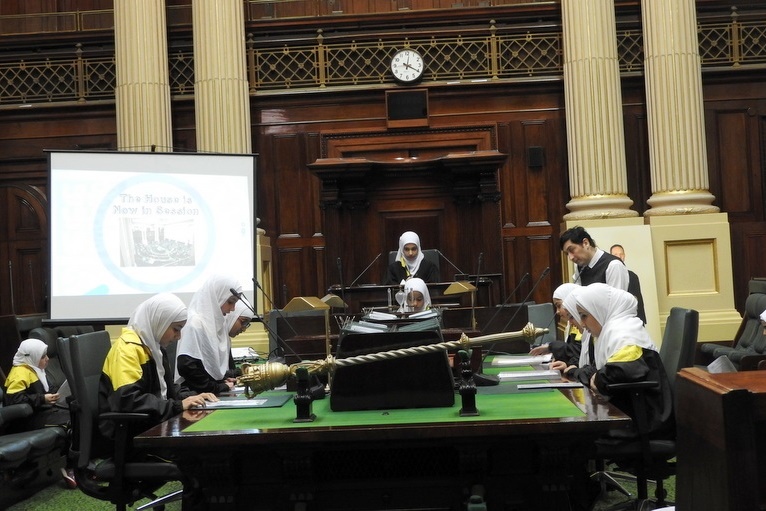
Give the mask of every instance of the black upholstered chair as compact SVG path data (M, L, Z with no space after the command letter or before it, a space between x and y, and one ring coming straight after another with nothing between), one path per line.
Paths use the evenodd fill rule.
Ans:
M0 384L0 508L4 508L13 503L24 499L37 491L42 485L47 484L60 477L58 468L64 465L63 451L66 441L66 430L61 427L50 427L32 430L24 430L16 427L34 412L32 407L26 404L3 405L3 388ZM5 381L6 377L0 368L0 380Z
M755 291L748 295L745 304L745 310L742 321L733 341L728 345L723 345L717 342L701 343L699 350L704 358L703 363L708 364L722 356L726 356L738 370L757 370L758 363L766 359L766 337L763 333L763 327L760 322L760 315L766 308L766 293Z
M440 262L440 258L439 253L437 249L423 249L422 251L424 258L435 265L437 269L439 275L441 275ZM388 263L389 265L393 263L396 258L397 251L389 251Z
M73 438L70 455L73 459L78 487L87 495L113 503L119 511L143 498L155 498L154 492L168 481L181 480L183 475L174 463L155 461L134 461L130 454L132 438L128 437L129 425L134 420L144 421L148 418L146 414L134 413L99 413L98 404L99 383L104 362L111 345L109 333L105 331L97 331L59 338L59 353L68 353L62 357L64 369L71 358L71 372L68 376L73 394L73 399L69 406L72 414ZM116 426L114 443L104 438L100 433L98 423L102 420L113 420ZM151 506L159 506L170 500L177 500L181 495L179 491L169 497L165 497L153 502Z
M665 506L666 493L662 484L664 480L675 473L675 462L676 450L675 431L661 438L654 438L649 434L648 409L645 397L647 391L658 387L659 382L645 382L617 384L608 386L611 393L624 392L629 393L635 414L634 425L637 435L629 438L607 437L596 441L598 459L617 464L618 468L634 475L637 487L637 499L627 501L611 508L613 510L624 509L648 510ZM683 368L693 366L698 335L699 313L695 310L675 307L671 309L666 324L660 354L671 388L674 389L677 373ZM649 499L647 485L649 479L656 482L655 501Z

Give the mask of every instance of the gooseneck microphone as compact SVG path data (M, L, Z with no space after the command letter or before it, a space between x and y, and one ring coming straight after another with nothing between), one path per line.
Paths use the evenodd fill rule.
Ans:
M338 257L336 261L337 266L339 275L341 292L341 298L344 303L346 303L345 300L345 288L343 279L342 262L341 257Z
M256 318L262 323L264 327L282 348L283 352L288 351L300 361L302 361L302 357L283 339L282 339L277 332L270 328L264 320L253 311ZM277 312L277 314L289 327L297 337L298 334L296 330L278 308L272 309ZM259 283L257 279L253 278L253 282L267 300L274 306L272 299L268 295ZM237 294L235 290L231 289L232 294L233 294L242 300L242 293ZM244 300L245 305L252 310L249 304Z
M478 257L476 275L475 282L475 286L478 290L480 277L482 263L483 259L483 252L480 252L479 256Z
M436 249L437 254L441 257L452 267L457 271L457 275L465 275L465 272L464 272L459 268L449 259L438 249Z
M353 287L356 282L361 278L374 263L380 258L383 253L381 252L376 255L376 256L364 269L351 283L348 287ZM338 258L339 263L340 265L340 258Z
M494 321L500 313L509 302L515 296L517 292L520 288L523 283L531 277L530 273L526 272L519 281L514 290L510 293L502 304L498 306L497 310L490 319L484 326L483 331L492 332L487 329Z
M544 277L548 275L550 271L550 267L546 267L536 281L521 303L525 303L529 299L536 289ZM518 313L521 309L521 307L516 310L504 327L503 331L507 330L515 318Z

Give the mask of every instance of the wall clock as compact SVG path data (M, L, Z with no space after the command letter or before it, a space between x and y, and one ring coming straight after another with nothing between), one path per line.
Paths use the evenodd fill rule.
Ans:
M415 50L411 49L403 49L396 52L392 57L390 67L393 77L400 83L408 84L417 82L423 76L424 70L424 60L421 54Z

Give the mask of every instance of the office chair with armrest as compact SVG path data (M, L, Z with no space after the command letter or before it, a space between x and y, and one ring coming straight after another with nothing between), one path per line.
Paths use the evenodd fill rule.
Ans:
M58 468L64 466L64 453L67 435L64 427L49 427L31 430L24 429L24 421L34 413L33 407L26 403L3 406L3 386L0 384L0 509L4 509L8 506L29 497L58 477ZM0 382L5 382L6 376L0 368Z
M760 315L766 308L766 294L759 288L754 289L751 282L751 291L746 300L742 321L734 338L727 346L717 342L709 342L701 343L699 347L703 364L708 366L713 360L726 355L738 370L753 370L757 368L759 362L766 359L766 339L763 334L763 328L760 322Z
M613 384L608 387L611 393L625 392L629 394L635 415L634 422L636 436L628 438L608 437L597 440L596 445L598 458L614 463L622 469L635 475L638 498L617 505L609 510L627 509L647 510L665 506L666 492L662 485L665 479L675 474L675 459L676 451L675 430L666 438L653 438L649 431L646 392L658 388L659 382L646 381L644 382ZM671 388L674 392L677 373L684 367L693 367L699 326L699 314L696 310L673 307L670 312L666 324L660 355ZM647 485L649 480L656 481L656 502L649 500Z
M104 362L111 345L108 331L95 331L59 339L59 353L69 353L61 358L65 371L70 360L72 373L67 375L73 395L70 409L72 416L73 438L70 454L74 461L76 478L79 488L89 496L113 503L117 510L122 510L142 498L155 498L154 492L168 481L182 480L182 474L174 463L151 461L133 461L129 459L132 438L128 434L130 422L148 420L147 414L137 413L99 413L98 408L99 383ZM112 420L115 424L115 436L113 444L101 435L98 426L99 420ZM161 506L167 501L166 497L141 508ZM172 495L172 500L180 499L180 491Z

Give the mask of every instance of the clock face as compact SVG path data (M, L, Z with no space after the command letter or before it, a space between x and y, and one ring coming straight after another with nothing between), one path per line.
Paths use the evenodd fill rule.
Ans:
M390 68L395 79L404 83L411 83L417 81L422 77L424 70L424 61L422 56L417 51L410 49L404 49L396 52L392 58Z

